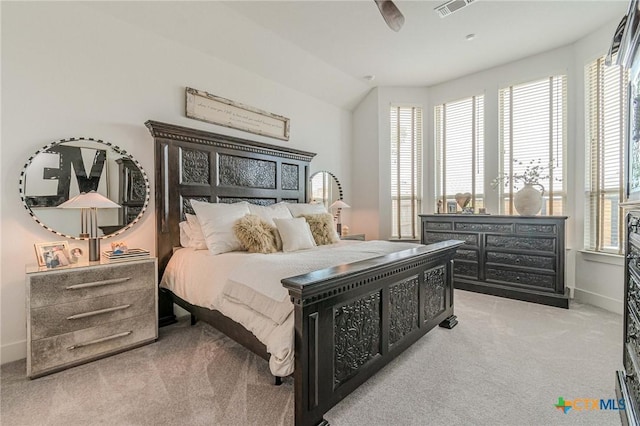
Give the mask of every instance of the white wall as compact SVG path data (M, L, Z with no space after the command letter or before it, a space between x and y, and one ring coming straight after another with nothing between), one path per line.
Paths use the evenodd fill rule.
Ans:
M2 222L0 344L0 360L4 363L24 357L26 349L24 272L25 264L35 263L33 243L58 240L56 235L43 229L31 219L21 204L17 188L20 171L31 154L53 140L77 136L93 137L114 143L138 159L151 178L153 195L153 140L143 123L150 119L222 133L318 153L312 164L312 170L330 170L340 178L347 198L353 193L350 179L351 113L227 63L117 20L94 9L72 2L2 2L2 116L0 173L2 178L1 215ZM184 86L195 88L291 118L291 139L287 142L253 135L188 119L184 115ZM130 246L155 249L154 200L141 222L118 238L128 241ZM83 247L83 243L72 241L70 245Z
M357 197L352 218L354 233L366 233L366 239L389 239L391 235L391 226L390 177L391 173L389 136L390 132L389 111L392 104L420 106L427 111L427 87L379 87L372 90L368 95L355 109L353 115L353 152L352 177L357 194L353 194ZM425 138L428 132L428 116L423 114L423 129Z
M433 106L479 94L485 95L485 190L487 212L498 213L498 193L491 189L490 182L498 173L499 152L498 137L498 90L503 87L546 77L553 74L566 74L568 78L568 122L566 164L567 203L565 215L569 216L567 223L566 285L573 290L577 299L617 312L622 313L623 274L621 258L603 255L583 254L584 194L584 65L606 52L618 22L612 22L600 30L577 43L437 85L424 89L378 88L378 129L377 150L379 167L354 166L354 170L367 175L367 180L381 182L377 192L362 191L361 202L367 205L379 204L379 238L387 238L390 219L388 206L390 198L388 189L390 177L388 162L389 133L388 102L422 103L425 107L424 186L423 213L435 212L435 150L433 132ZM364 120L354 120L354 143L362 143L362 136L372 124ZM370 102L364 102L354 110L354 117L372 114ZM362 221L358 211L354 211L353 222ZM369 219L371 214L363 217Z

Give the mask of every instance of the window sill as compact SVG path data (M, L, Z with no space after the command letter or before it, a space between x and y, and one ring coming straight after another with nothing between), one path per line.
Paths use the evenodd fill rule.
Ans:
M614 265L619 266L624 266L624 256L616 254L609 253L597 252L586 250L579 250L582 256L585 261L602 263Z

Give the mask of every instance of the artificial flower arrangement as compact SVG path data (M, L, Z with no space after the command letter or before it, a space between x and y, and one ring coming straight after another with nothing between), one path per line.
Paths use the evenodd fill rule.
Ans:
M502 184L506 187L508 186L510 181L512 180L516 189L519 189L517 184L528 185L538 185L542 186L539 182L548 180L550 177L550 171L554 168L551 163L547 166L543 165L541 159L530 160L521 173L515 173L510 176L505 173L493 179L491 184L492 188L496 189ZM514 164L521 166L526 164L521 161L514 159Z

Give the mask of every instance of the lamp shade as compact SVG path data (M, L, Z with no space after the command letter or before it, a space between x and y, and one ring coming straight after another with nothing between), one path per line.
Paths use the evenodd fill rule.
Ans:
M341 200L336 200L335 202L330 205L331 210L332 209L337 208L350 208L350 206L343 201Z
M91 191L87 193L83 193L71 198L56 207L60 208L120 208L121 206L98 193L94 191Z

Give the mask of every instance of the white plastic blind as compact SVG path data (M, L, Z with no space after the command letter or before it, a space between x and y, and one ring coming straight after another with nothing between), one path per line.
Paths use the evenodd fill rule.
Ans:
M627 97L628 73L619 66L605 66L603 56L585 67L586 117L586 134L588 151L586 169L585 248L589 250L618 253L622 253L624 236L622 214L619 204L623 198L624 160L624 137L627 124Z
M454 203L456 193L471 193L472 197L470 205L476 210L484 206L484 96L479 95L448 103L438 105L434 108L435 126L435 138L438 162L438 192L436 202L440 201L444 211L447 211L447 203Z
M418 215L421 211L422 155L422 108L418 107L392 105L390 109L391 147L391 187L392 209L392 238L403 239L419 239Z
M544 187L544 202L540 215L563 214L566 195L563 176L564 172L564 151L566 143L566 76L559 75L523 84L510 86L499 91L499 135L503 159L502 163L503 171L508 177L506 186L500 186L503 202L500 211L506 214L517 214L513 205L513 194L523 187L522 182L513 179L514 175L523 174L528 166L540 165L544 169L539 183Z

